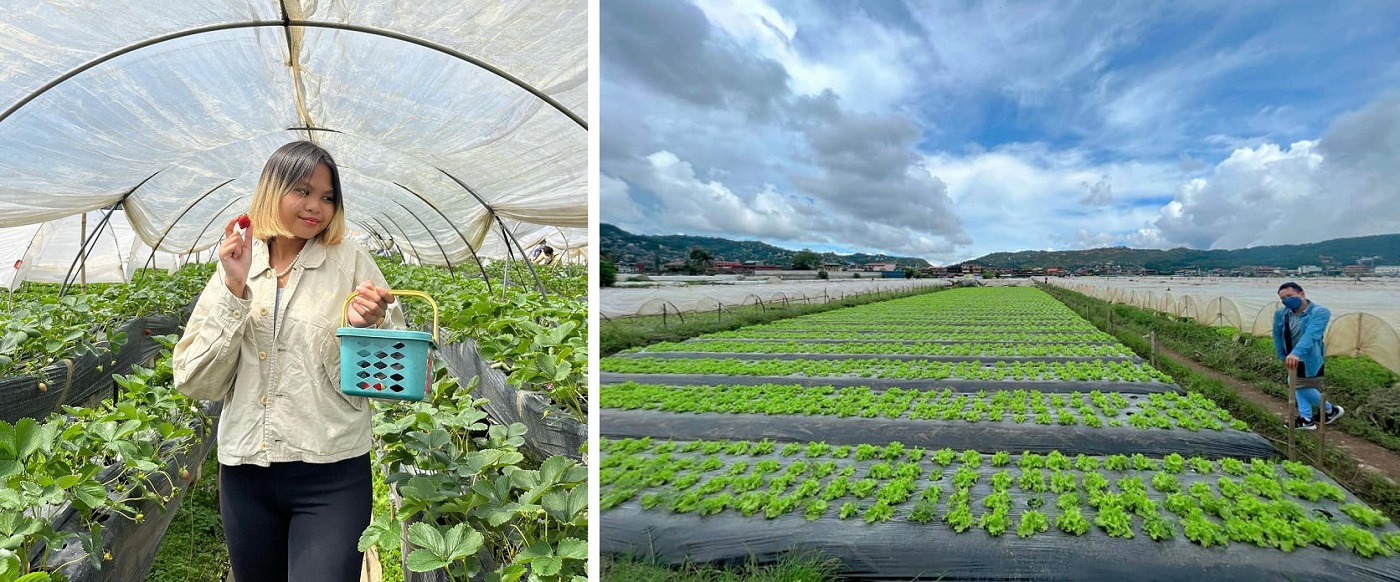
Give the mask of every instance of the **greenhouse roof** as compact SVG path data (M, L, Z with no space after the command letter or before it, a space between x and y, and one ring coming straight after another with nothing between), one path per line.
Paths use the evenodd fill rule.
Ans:
M193 0L158 4L125 0L45 0L0 8L0 227L39 223L95 209L120 207L144 243L175 254L208 247L222 234L222 222L246 211L265 160L281 144L307 138L330 150L340 167L351 228L396 241L428 264L466 263L476 254L499 257L520 249L500 242L499 230L542 238L541 227L581 229L587 225L587 2L561 1L384 3L359 0Z

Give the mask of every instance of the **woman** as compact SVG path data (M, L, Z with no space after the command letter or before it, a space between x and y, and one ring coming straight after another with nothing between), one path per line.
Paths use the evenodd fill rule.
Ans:
M219 251L220 265L202 293L174 353L175 387L192 399L223 400L218 436L220 505L235 578L241 581L358 581L362 555L357 549L357 540L371 519L370 457L372 412L366 399L341 394L339 340L335 335L345 297L353 291L360 293L348 307L348 322L354 327L402 326L402 317L374 261L360 245L343 241L346 229L343 197L336 164L327 151L309 142L293 142L278 149L267 161L255 190L250 212L251 228L236 229L239 219L228 222Z

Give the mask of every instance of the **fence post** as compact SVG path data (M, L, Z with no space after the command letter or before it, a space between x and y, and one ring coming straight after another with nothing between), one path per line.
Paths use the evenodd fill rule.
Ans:
M666 304L663 303L663 328L667 327L667 308Z
M1317 467L1325 472L1325 441L1326 409L1327 401L1323 389L1319 386L1320 404L1317 410L1314 411L1314 416L1317 427L1318 434Z
M1288 403L1289 409L1285 415L1288 428L1288 456L1289 460L1296 460L1295 439L1295 432L1296 428L1292 419L1286 419L1287 415L1293 414L1296 409L1296 397L1295 393L1296 385L1296 370L1288 369Z
M1157 347L1155 339L1155 330L1150 331L1151 351L1150 365L1154 368L1158 367L1157 366Z

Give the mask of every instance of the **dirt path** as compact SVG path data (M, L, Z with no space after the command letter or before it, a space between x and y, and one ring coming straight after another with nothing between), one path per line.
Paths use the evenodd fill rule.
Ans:
M1400 455L1374 443L1338 430L1328 430L1325 436L1326 442L1343 450L1357 460L1362 470L1384 476L1395 482L1400 482ZM1268 394L1248 383L1209 368L1179 353L1158 345L1159 352L1196 373L1222 382L1250 401L1263 407L1279 418L1281 423L1286 423L1297 414L1290 409L1287 401Z

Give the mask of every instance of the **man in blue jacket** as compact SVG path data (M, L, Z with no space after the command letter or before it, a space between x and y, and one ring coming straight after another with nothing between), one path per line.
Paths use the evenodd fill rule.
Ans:
M1313 417L1313 408L1324 408L1319 389L1323 387L1325 346L1324 334L1330 319L1330 312L1327 308L1313 303L1306 298L1302 288L1295 282L1286 282L1279 287L1278 294L1284 306L1275 312L1273 324L1273 340L1277 357L1283 360L1287 369L1297 371L1296 398L1299 416L1294 422L1295 429L1316 430L1316 421ZM1329 424L1344 415L1345 409L1328 401L1325 405L1324 421Z

